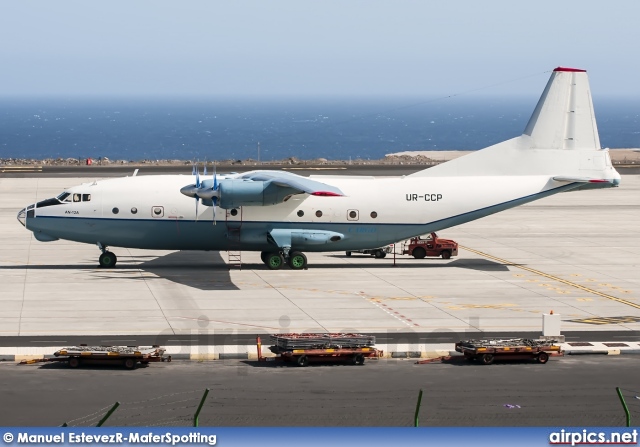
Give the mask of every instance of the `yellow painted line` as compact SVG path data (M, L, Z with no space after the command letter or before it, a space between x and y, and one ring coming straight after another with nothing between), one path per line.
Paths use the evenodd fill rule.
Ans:
M499 262L506 265L516 267L530 272L565 284L570 286L605 298L614 301L639 309L640 309L640 305L631 302L584 286L578 284L540 271L514 263L473 249L462 246L459 247L479 255Z

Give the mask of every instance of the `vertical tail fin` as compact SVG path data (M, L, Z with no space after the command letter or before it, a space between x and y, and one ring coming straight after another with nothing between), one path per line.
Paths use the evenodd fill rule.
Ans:
M584 149L595 150L600 149L600 143L586 70L558 67L553 72L541 97L525 129L523 134L531 137L531 148L548 149Z
M547 175L553 178L573 178L620 179L619 175L613 168L607 151L601 149L586 70L558 67L553 72L522 135L411 175L417 177Z

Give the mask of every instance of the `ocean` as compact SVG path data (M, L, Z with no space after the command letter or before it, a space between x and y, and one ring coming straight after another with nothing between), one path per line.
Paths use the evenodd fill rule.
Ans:
M447 98L355 98L251 99L247 98L153 99L146 98L106 99L0 99L0 158L92 158L107 157L112 160L142 160L177 159L199 161L258 158L258 142L260 146L259 156L262 161L277 160L293 157L301 159L381 159L388 153L425 150L477 150L521 134L537 102L537 98L489 97L451 97ZM602 146L611 148L640 147L640 102L621 98L595 99L594 104Z

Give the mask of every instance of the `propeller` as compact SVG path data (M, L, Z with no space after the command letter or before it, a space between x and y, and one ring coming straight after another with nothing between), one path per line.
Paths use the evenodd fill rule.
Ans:
M198 219L198 204L200 199L207 200L211 200L213 203L213 225L216 225L216 208L218 204L219 196L219 186L215 165L214 167L214 171L211 188L204 188L204 182L200 180L199 172L196 166L194 166L192 171L196 178L195 184L188 185L180 189L181 193L189 197L193 197L196 201L196 222ZM207 172L205 164L204 172L205 177Z

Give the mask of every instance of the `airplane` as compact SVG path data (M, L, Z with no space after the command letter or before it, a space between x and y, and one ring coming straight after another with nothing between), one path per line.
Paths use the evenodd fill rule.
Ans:
M277 270L288 264L294 271L308 268L305 252L350 251L381 246L458 225L562 192L619 186L621 177L612 165L608 149L601 149L586 70L559 67L554 70L522 135L410 175L390 178L325 176L306 177L283 171L265 170L200 177L197 169L190 175L131 176L122 178L98 180L66 189L58 196L29 205L18 213L18 220L40 241L68 240L97 245L102 253L99 258L99 267L114 268L117 256L108 250L110 246L147 249L176 250L229 250L260 251L262 260L270 269Z

